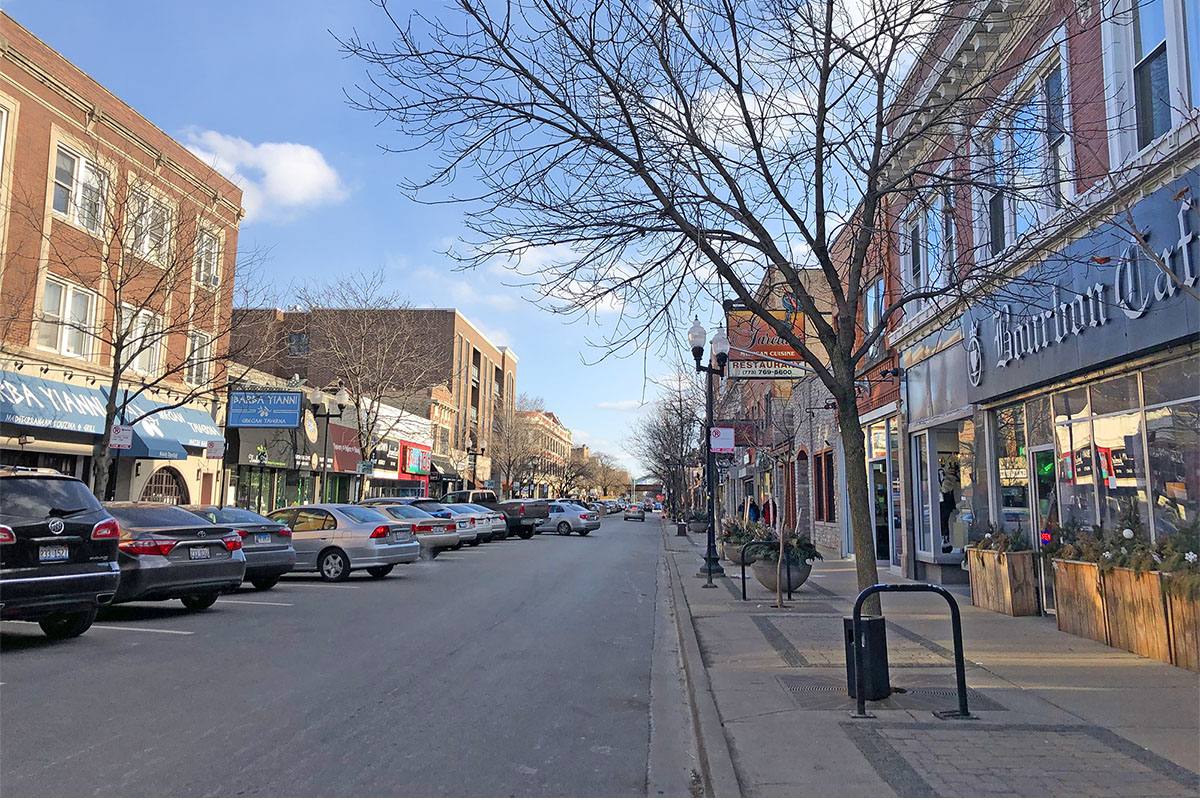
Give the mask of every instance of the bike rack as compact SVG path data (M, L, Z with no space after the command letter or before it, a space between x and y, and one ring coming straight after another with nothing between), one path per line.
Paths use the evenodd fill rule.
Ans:
M740 551L742 600L747 601L746 554L747 547L755 546L771 545L777 550L778 541L751 541L743 545ZM793 548L785 542L784 546L786 578L787 594L787 600L793 600L792 594L790 575L790 558L787 558L787 553Z
M953 639L958 701L958 710L934 711L934 715L943 719L978 719L969 713L965 675L960 613L957 602L951 593L939 585L914 583L910 584L877 584L862 590L857 597L853 611L853 629L854 637L853 648L857 710L852 716L859 718L871 718L866 709L864 671L861 634L861 611L865 600L873 594L888 592L931 592L941 595L947 602L950 609Z

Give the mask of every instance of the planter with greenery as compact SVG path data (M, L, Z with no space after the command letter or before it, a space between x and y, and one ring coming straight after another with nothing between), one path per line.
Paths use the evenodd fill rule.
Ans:
M1150 543L1135 508L1125 515L1118 530L1077 529L1052 531L1052 542L1043 552L1052 562L1055 585L1056 612L1059 629L1194 671L1200 671L1200 524L1196 520L1154 543Z
M966 551L970 580L971 601L976 606L1012 616L1037 615L1039 611L1034 570L1034 554L1023 534L1019 532L1008 533L989 527L978 540L968 544Z
M751 566L752 572L761 585L777 594L777 605L782 606L782 594L787 591L793 591L801 586L808 578L811 572L813 560L821 560L822 556L810 539L806 536L799 536L795 534L785 534L784 538L783 559L780 554L781 544L779 540L763 541L748 549L748 554L752 550L756 560ZM790 574L790 587L788 580Z
M765 541L770 539L771 532L768 527L759 523L752 523L744 522L738 519L727 518L723 523L719 538L724 557L735 565L741 566L741 552L744 545L753 541ZM745 563L748 565L753 563L755 559L752 548L747 554Z
M702 533L707 531L709 522L709 517L706 511L694 511L688 515L688 530L694 533Z

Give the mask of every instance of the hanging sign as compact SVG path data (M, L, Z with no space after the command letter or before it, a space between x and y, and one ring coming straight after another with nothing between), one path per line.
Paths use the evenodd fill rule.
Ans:
M712 427L710 430L710 448L713 453L734 453L735 447L734 429L730 427Z
M769 379L773 380L786 379L800 379L807 374L801 367L760 360L730 360L726 367L726 374L729 379Z
M731 359L754 360L762 357L798 363L803 362L803 356L797 352L767 322L748 310L734 310L727 312L726 320L731 349ZM792 335L804 343L804 318L797 310L781 311L770 311L773 317L790 327Z

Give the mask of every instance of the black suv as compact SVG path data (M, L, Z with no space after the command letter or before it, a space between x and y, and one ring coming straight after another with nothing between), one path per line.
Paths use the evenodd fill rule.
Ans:
M37 621L50 638L67 638L80 635L93 625L99 606L112 602L120 577L117 555L120 528L82 481L61 474L16 468L0 468L0 619Z

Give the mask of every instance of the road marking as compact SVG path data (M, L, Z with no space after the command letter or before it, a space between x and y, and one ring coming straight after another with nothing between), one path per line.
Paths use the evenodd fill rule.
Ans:
M310 583L288 582L277 585L281 587L314 588L346 590L356 590L362 587L322 583Z
M230 599L223 599L219 602L223 604L242 604L268 606L291 607L295 604L289 603L272 602L262 601L234 600Z
M114 630L138 632L145 632L180 635L193 635L194 632L151 628L131 627L120 626L105 624L92 624L91 630ZM21 620L6 620L5 623L12 624L18 624L37 625L37 622Z

